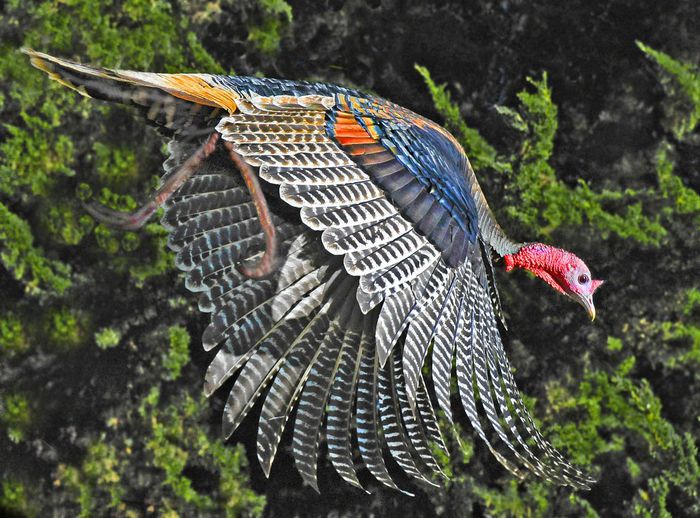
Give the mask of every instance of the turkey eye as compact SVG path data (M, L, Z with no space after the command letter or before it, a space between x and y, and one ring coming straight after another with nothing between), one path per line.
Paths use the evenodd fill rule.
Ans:
M578 281L581 284L585 284L589 282L589 277L587 274L583 274L579 276Z

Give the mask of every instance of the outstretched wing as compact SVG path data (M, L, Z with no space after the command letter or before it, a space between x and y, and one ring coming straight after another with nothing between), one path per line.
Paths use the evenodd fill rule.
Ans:
M171 230L169 245L177 252L177 266L186 273L187 288L200 294L200 309L212 315L202 340L205 349L219 348L206 374L205 391L210 395L237 372L224 412L224 433L231 435L258 398L264 397L258 432L258 459L268 474L288 417L296 405L292 452L302 478L315 487L320 432L325 423L329 457L340 476L360 487L352 454L352 428L365 466L380 482L395 488L381 454L384 444L406 474L428 485L439 470L430 445L445 448L421 371L432 346L432 382L437 403L451 421L450 384L454 361L461 400L470 422L501 463L520 477L522 466L555 483L587 488L589 481L543 439L519 396L502 345L487 267L489 247L502 252L515 248L495 224L463 151L445 129L387 101L329 85L237 77L147 74L93 69L32 52L33 64L86 95L140 105L150 119L175 133L165 175L181 164L197 146L193 138L214 125L274 191L283 204L272 208L286 261L271 277L263 280L245 279L235 265L263 253L263 235L251 199L223 152L212 155L167 203L163 224ZM219 120L214 110L224 110L227 115Z

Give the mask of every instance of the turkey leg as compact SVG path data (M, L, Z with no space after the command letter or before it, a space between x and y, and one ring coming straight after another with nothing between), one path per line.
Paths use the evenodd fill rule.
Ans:
M124 230L136 230L141 229L159 207L186 181L192 176L204 160L213 153L220 136L219 132L213 132L205 142L171 175L165 181L148 202L133 212L124 212L115 210L96 203L84 204L86 211L99 221L109 226ZM248 278L263 278L275 272L279 262L276 230L263 192L257 177L250 167L234 149L230 142L223 142L231 160L241 173L255 206L260 223L265 236L265 249L262 256L256 264L240 264L237 269Z

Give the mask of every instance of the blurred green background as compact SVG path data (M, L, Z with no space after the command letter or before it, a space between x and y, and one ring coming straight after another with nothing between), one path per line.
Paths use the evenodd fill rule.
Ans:
M65 0L29 2L10 0L3 3L0 22L0 514L22 516L520 516L700 516L698 440L700 436L700 34L700 4L694 0L449 1L269 0ZM582 310L526 274L498 275L510 330L506 344L520 386L546 437L600 481L590 492L575 492L530 479L518 484L464 426L462 444L453 443L453 459L441 459L453 477L442 490L410 497L381 488L367 476L370 496L343 483L323 458L320 465L321 496L301 484L288 451L282 451L267 481L254 460L256 417L250 417L227 445L220 438L221 393L206 401L200 385L210 355L201 351L200 337L209 317L199 313L174 267L157 222L138 233L116 232L96 223L81 209L81 200L95 199L117 208L132 209L154 189L165 154L163 140L128 110L84 99L42 76L17 50L23 46L102 66L152 71L228 73L326 81L371 91L445 124L464 144L500 224L517 240L544 240L576 252L606 284L597 295L598 318L592 325Z

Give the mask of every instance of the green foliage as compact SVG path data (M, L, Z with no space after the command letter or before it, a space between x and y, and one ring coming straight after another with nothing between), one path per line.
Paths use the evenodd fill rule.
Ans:
M592 466L595 459L601 454L615 452L631 452L636 457L627 459L629 476L635 478L641 477L639 467L643 462L645 474L654 473L646 482L648 490L641 490L635 501L637 514L655 516L668 512L665 500L670 488L674 488L686 497L692 511L700 512L697 502L700 473L697 460L697 448L691 435L679 433L663 415L661 402L646 379L636 380L632 374L636 362L634 356L627 356L617 366L614 371L587 369L575 393L570 393L556 382L547 389L548 401L559 422L548 425L546 432L556 446L565 448L576 463L583 466Z
M11 441L16 443L24 440L25 435L29 428L32 420L32 416L28 399L24 394L16 393L5 394L0 396L0 422L5 426L7 435Z
M85 316L67 307L62 307L51 310L47 313L46 324L47 337L51 346L56 346L63 349L71 349L82 345L85 339L87 330L87 324Z
M166 403L158 387L152 387L137 405L137 412L124 420L114 417L107 421L109 432L102 432L87 448L84 460L77 466L61 462L56 470L53 485L68 492L78 508L77 515L83 517L104 514L105 510L118 515L139 516L141 494L136 500L130 492L136 480L129 479L136 473L148 472L149 483L138 491L147 491L146 500L164 515L199 515L215 513L233 517L261 515L266 500L248 488L245 453L242 446L228 447L217 437L210 437L205 413L209 410L205 400L196 400L183 391L178 393ZM216 490L210 490L205 494L196 489L186 473L192 466L211 472L210 477L218 482Z
M74 201L69 202L71 203L63 202L50 206L47 211L43 211L42 226L48 233L49 237L61 245L67 245L74 246L80 244L92 229L94 225L92 218L86 214L81 214Z
M209 510L221 509L230 517L243 515L258 516L262 513L265 500L246 487L245 479L241 470L245 467L245 457L242 447L226 447L217 440L212 441L201 427L192 424L206 406L188 396L162 410L157 407L161 394L155 387L142 402L139 411L142 417L149 420L152 434L146 445L153 456L153 464L165 473L164 483L169 487L175 498L185 504L191 504L201 512ZM183 472L188 463L194 461L191 456L195 451L199 461L219 472L219 483L220 501L216 502L210 497L197 492Z
M182 369L189 360L189 351L190 337L186 329L180 326L174 326L169 329L169 348L163 360L163 365L166 372L166 379L175 380L179 378Z
M29 502L29 498L26 491L25 485L19 481L15 480L3 480L0 495L0 510L4 510L22 514L28 516L33 516L36 514L32 510Z
M427 68L415 64L415 68L424 79L437 110L445 119L446 127L454 133L466 151L473 166L477 170L483 168L489 168L502 173L511 172L512 166L506 158L499 156L495 148L484 139L477 130L468 126L462 117L458 106L452 101L451 96L445 85L436 85Z
M523 90L518 94L519 108L498 107L498 111L523 137L517 155L507 158L501 155L473 129L467 126L444 85L436 86L426 68L415 67L423 77L437 109L445 119L446 126L457 134L475 168L489 168L509 175L509 180L505 186L507 204L498 208L533 233L544 236L563 226L581 226L587 222L604 235L612 233L649 245L658 245L667 233L659 217L652 218L644 214L642 200L658 194L653 192L617 191L605 190L595 193L583 179L573 188L561 181L550 163L554 150L554 141L558 126L557 118L558 110L552 99L552 93L545 74L538 80L528 78L532 90ZM674 199L681 211L692 211L696 205L697 193L684 187L678 178L672 175L667 166L658 170L663 196ZM618 206L619 214L607 209L608 205Z
M0 202L0 262L13 276L17 280L22 282L26 290L31 293L36 292L41 288L53 290L62 294L70 285L70 269L66 264L46 258L41 250L33 245L34 240L30 225L20 217L10 211L7 206Z
M8 312L0 317L0 356L5 355L10 356L27 350L29 346L29 342L20 319L13 312Z
M491 516L542 516L548 509L549 492L546 484L539 482L529 484L525 493L520 490L517 480L512 479L507 485L505 490L495 490L475 485L475 494L481 501Z
M184 19L174 13L172 4L164 0L130 0L111 7L88 0L74 0L58 3L48 0L31 4L9 1L1 21L9 28L21 26L21 32L8 29L11 37L0 49L0 74L5 78L0 109L3 115L5 134L0 149L0 263L31 291L41 288L62 293L71 284L67 265L45 257L41 249L34 245L37 230L20 215L34 211L37 196L64 201L49 204L39 221L42 233L67 246L80 245L92 228L92 221L79 206L65 201L65 194L77 162L84 166L83 155L95 172L93 177L115 189L133 188L139 181L136 153L110 136L115 132L109 126L109 109L83 100L78 96L47 80L31 68L17 50L21 46L34 47L70 57L75 54L93 62L122 67L184 72L201 68L214 73L224 71L205 51ZM89 121L106 121L93 128L96 141L76 145L72 139L74 123L85 124ZM156 269L141 268L133 274L139 282L164 271L160 264ZM104 248L112 252L118 247L98 226L96 235Z
M136 153L127 147L123 146L115 148L100 142L96 142L92 145L95 156L95 168L100 184L106 187L122 189L137 181L139 171Z
M684 214L695 214L695 225L700 227L700 195L694 190L685 186L681 178L673 174L674 164L669 155L671 148L667 143L663 143L660 148L657 154L657 173L660 191L662 196L671 202L671 206L664 209L666 214L672 217L673 213Z
M637 40L637 45L645 54L656 62L669 76L673 78L684 94L690 102L690 108L680 115L674 125L673 129L678 139L681 140L687 135L693 132L700 121L700 72L696 65L681 62L672 58L663 52L654 49ZM672 88L670 90L672 95L675 93Z
M291 23L293 18L292 7L284 0L258 0L263 13L263 21L258 25L254 26L249 29L249 39L262 53L273 54L278 50L282 36L281 32Z
M101 349L107 349L112 348L118 345L121 339L121 334L116 330L112 328L103 328L96 332L94 336L96 344Z
M117 470L119 461L114 447L104 443L106 435L102 434L98 441L89 446L86 456L80 469L66 464L60 464L57 470L54 485L64 486L70 490L77 493L77 501L80 507L79 518L94 516L97 511L96 502L97 493L107 493L109 497L109 502L106 508L113 512L118 511L122 514L126 508L122 501L124 490L120 483L120 476ZM101 514L105 511L101 509Z
M514 127L521 130L525 135L508 187L516 194L517 202L506 207L506 213L532 231L545 235L564 225L581 226L586 220L604 234L612 232L626 238L631 238L645 244L657 244L667 232L658 221L644 216L640 202L629 204L630 192L622 193L607 191L595 194L582 179L575 188L571 188L559 179L550 163L554 148L554 140L557 129L557 107L553 102L545 73L541 80L528 79L534 91L524 90L518 94L520 120ZM628 203L623 215L611 213L603 208L602 201L623 200Z

